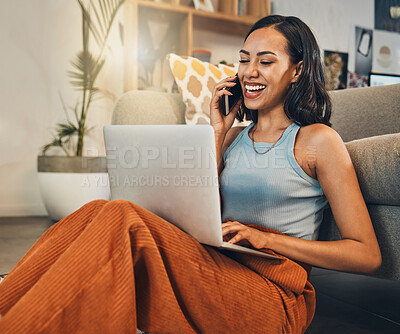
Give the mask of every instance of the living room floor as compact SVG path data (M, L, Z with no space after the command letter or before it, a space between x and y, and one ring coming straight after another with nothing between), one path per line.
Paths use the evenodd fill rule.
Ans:
M359 275L313 268L311 279L317 294L317 306L314 319L306 333L311 334L319 333L328 334L373 334L400 333L400 281L392 281ZM54 223L48 217L0 217L0 274L7 274L18 261L41 235Z

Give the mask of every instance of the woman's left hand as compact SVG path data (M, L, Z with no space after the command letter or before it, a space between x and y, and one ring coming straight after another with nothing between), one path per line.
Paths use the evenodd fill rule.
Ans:
M222 224L222 233L225 241L234 244L245 246L252 246L257 249L268 248L267 243L267 233L250 227L240 223L236 221L229 220L225 220Z

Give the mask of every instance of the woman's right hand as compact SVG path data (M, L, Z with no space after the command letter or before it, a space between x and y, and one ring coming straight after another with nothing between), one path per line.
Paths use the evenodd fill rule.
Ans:
M236 115L242 102L240 98L229 114L226 116L223 115L220 110L220 99L225 95L232 95L232 93L223 88L235 86L234 80L236 79L236 76L232 76L224 79L217 83L214 88L211 100L210 107L210 123L213 127L215 132L224 136L227 132L232 126L234 122Z

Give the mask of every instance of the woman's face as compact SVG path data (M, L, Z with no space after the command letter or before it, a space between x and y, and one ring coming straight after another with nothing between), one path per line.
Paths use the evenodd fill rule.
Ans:
M238 71L238 76L242 87L244 98L244 103L248 109L259 110L270 110L278 108L282 108L290 83L296 81L297 68L296 64L292 64L287 49L287 41L284 35L271 27L256 30L252 32L245 42L243 48L240 52L240 63Z

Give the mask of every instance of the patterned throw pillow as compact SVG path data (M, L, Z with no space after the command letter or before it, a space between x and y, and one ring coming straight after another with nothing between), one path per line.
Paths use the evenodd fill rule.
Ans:
M186 106L185 118L187 124L206 124L210 122L210 103L213 89L216 83L226 77L235 75L237 71L237 66L231 66L220 64L217 66L192 57L182 57L175 54L169 54L167 58L179 91Z

